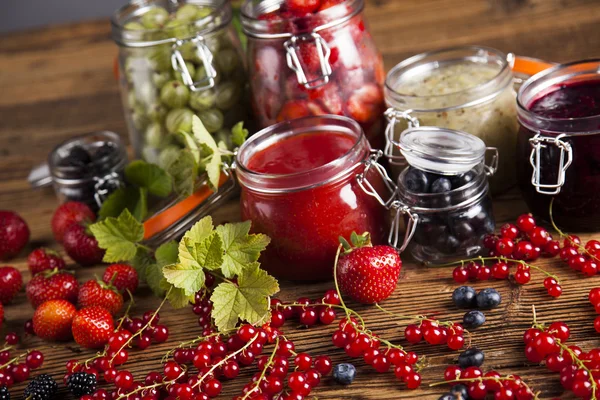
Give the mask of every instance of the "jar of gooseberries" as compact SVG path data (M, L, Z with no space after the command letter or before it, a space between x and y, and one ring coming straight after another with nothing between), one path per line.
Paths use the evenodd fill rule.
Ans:
M248 38L248 66L251 77L250 90L254 112L260 126L264 128L275 123L302 117L330 114L350 117L360 124L373 147L381 149L384 143L382 114L384 110L383 84L385 75L382 59L368 30L363 16L364 0L358 0L270 0L264 1L246 0L242 7L242 26Z
M216 139L231 147L231 128L238 122L246 119L245 99L247 80L240 42L232 23L232 9L228 0L143 0L130 3L116 11L112 18L112 37L119 46L119 79L126 118L133 146L137 157L159 164L177 147L182 146L180 132L191 133L193 115L197 115L207 129Z

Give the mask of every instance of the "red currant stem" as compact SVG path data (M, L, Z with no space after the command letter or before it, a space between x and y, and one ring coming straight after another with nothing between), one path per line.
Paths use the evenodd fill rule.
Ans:
M598 388L592 374L592 370L589 369L582 360L578 358L577 354L571 349L567 346L562 343L558 338L554 338L556 342L562 350L567 352L580 369L585 370L588 374L588 379L591 385L592 391L592 396L589 400L596 400L596 392Z
M4 346L1 350L0 348L0 352L12 350L14 347L11 345L7 345L6 342Z
M172 289L172 286L167 292L164 297L162 301L155 311L154 311L152 315L148 321L143 327L133 334L129 338L114 354L110 361L111 365L119 353L125 348L130 345L133 340L138 336L141 336L145 329L151 326L152 323L162 307L165 303Z
M341 305L345 312L348 319L350 319L350 313L347 308L343 299L343 297L339 288L339 286L337 276L337 268L341 251L343 247L341 244L338 247L334 263L334 269L333 273L334 279L334 283L336 291L340 300ZM364 322L361 317L361 322L364 328Z
M123 316L118 320L119 322L117 326L114 331L118 331L121 329L123 322L124 324L125 319L129 317L131 308L135 304L133 296L129 289L126 289L127 292L129 296L129 302L127 307Z
M213 337L222 335L238 330L234 328L220 332L216 332L212 334L205 336L199 336L191 341L182 342L178 345L170 350L163 356L162 360L163 364L177 349L186 348L190 348L197 343Z
M514 381L516 380L513 375L508 375L504 377L487 377L483 376L475 378L459 378L452 380L437 382L429 384L430 387L434 387L454 383L459 383L464 382L471 383L475 382L492 381L499 383L507 381ZM525 388L534 394L534 399L538 399L541 392L534 393L532 389L522 380L520 380L522 388Z
M89 363L99 358L106 356L108 348L108 346L106 346L104 350L101 352L96 353L95 355L89 358L83 362L83 365L87 368ZM76 364L80 364L79 362Z
M276 354L279 342L279 337L276 338L275 346L272 352L259 377L256 381L254 387L247 392L242 399L242 400L246 400L252 393L260 390L259 386L265 377L268 369L273 363L274 358Z
M226 363L230 359L236 356L251 346L253 342L257 339L259 335L257 333L252 339L248 341L245 345L236 351L231 353L226 356L220 361L212 366L206 373L201 376L198 380L192 387L192 389L200 385L206 377L210 375L218 368Z
M4 364L0 366L0 369L3 369L13 364L19 360L20 359L27 356L28 352L21 354L11 359L7 362Z
M182 367L182 371L179 376L174 379L166 381L162 381L154 384L137 388L132 391L119 395L116 400L119 400L127 397L130 395L143 391L159 387L163 387L168 386L175 383L179 379L187 372L187 368L184 364Z
M479 256L479 257L459 261L462 267L466 263L479 261L483 263L486 261L502 261L508 263L513 263L520 264L527 267L535 269L554 279L560 284L560 279L556 276L545 270L541 268L528 263L522 260L518 260L505 257L502 256L486 257ZM435 267L443 267L456 266L457 262L451 263L432 266Z

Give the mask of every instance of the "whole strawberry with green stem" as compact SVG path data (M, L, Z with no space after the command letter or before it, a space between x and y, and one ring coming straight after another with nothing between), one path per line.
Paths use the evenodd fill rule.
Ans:
M35 308L47 301L59 299L66 300L74 304L78 303L77 302L79 290L79 285L75 277L71 272L56 269L43 271L35 275L28 283L26 287L26 293L30 303Z
M32 276L40 272L47 270L60 269L66 269L66 264L64 260L56 251L46 248L39 248L34 250L29 254L28 259L28 266Z
M63 242L63 237L68 227L74 224L90 223L96 221L96 216L89 206L83 203L75 201L71 201L61 204L55 211L51 223L52 230L55 238L58 242Z
M110 336L114 329L114 321L110 312L103 307L95 306L83 308L76 313L73 319L72 326L72 333L75 340L79 345L85 348L98 348L102 347L107 343Z
M80 288L78 298L78 306L82 308L86 307L97 306L105 308L113 315L117 314L123 307L123 297L113 285L97 280L91 280L84 283Z
M378 303L388 298L395 290L400 274L402 263L396 248L384 245L372 246L369 233L357 235L354 231L351 236L351 244L341 236L340 241L343 247L336 268L336 278L342 293L361 303L368 304Z
M65 230L63 238L63 245L68 255L76 262L84 266L97 264L101 263L105 253L105 251L99 247L96 238L88 231L86 226L77 223L71 225Z
M121 293L128 291L131 293L135 292L139 284L138 273L133 267L127 264L111 264L104 272L102 279L105 283L114 285Z

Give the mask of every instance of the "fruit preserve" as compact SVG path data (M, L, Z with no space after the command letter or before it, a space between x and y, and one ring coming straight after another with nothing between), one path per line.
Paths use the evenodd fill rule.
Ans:
M248 38L248 68L252 78L250 85L253 107L259 123L263 127L279 122L307 116L328 114L348 116L360 123L373 147L383 146L382 113L384 109L383 84L385 76L382 59L366 26L362 13L364 0L269 0L265 1L247 0L242 8L242 23Z
M236 172L241 188L241 212L243 220L252 220L252 231L267 234L272 240L260 261L269 272L281 279L309 281L331 279L333 266L339 235L347 237L354 231L371 233L374 244L383 244L386 228L386 211L377 201L362 190L357 180L357 175L364 171L370 152L370 147L359 125L348 118L335 116L303 118L274 125L252 136L239 150L236 160ZM378 189L381 182L374 173L369 180Z
M553 198L553 216L559 227L573 231L597 231L600 221L600 60L588 60L554 67L534 76L521 87L518 96L518 110L521 127L518 142L518 161L520 187L527 204L535 215L548 221L550 202Z
M482 140L472 135L459 131L430 127L406 129L400 136L400 150L409 165L398 177L397 189L398 201L407 208L414 222L407 225L409 231L408 238L412 234L410 252L417 260L428 263L443 263L468 258L479 254L483 249L482 241L486 235L494 232L495 225L487 177L495 172L496 165L490 167L484 164L486 147ZM491 157L497 160L497 153Z

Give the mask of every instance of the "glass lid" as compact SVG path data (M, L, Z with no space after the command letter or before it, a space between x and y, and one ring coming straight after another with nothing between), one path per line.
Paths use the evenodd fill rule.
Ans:
M485 160L486 145L481 139L465 132L450 129L434 127L418 127L407 129L401 134L399 143L400 151L410 165L427 172L446 175L454 175L467 172Z

